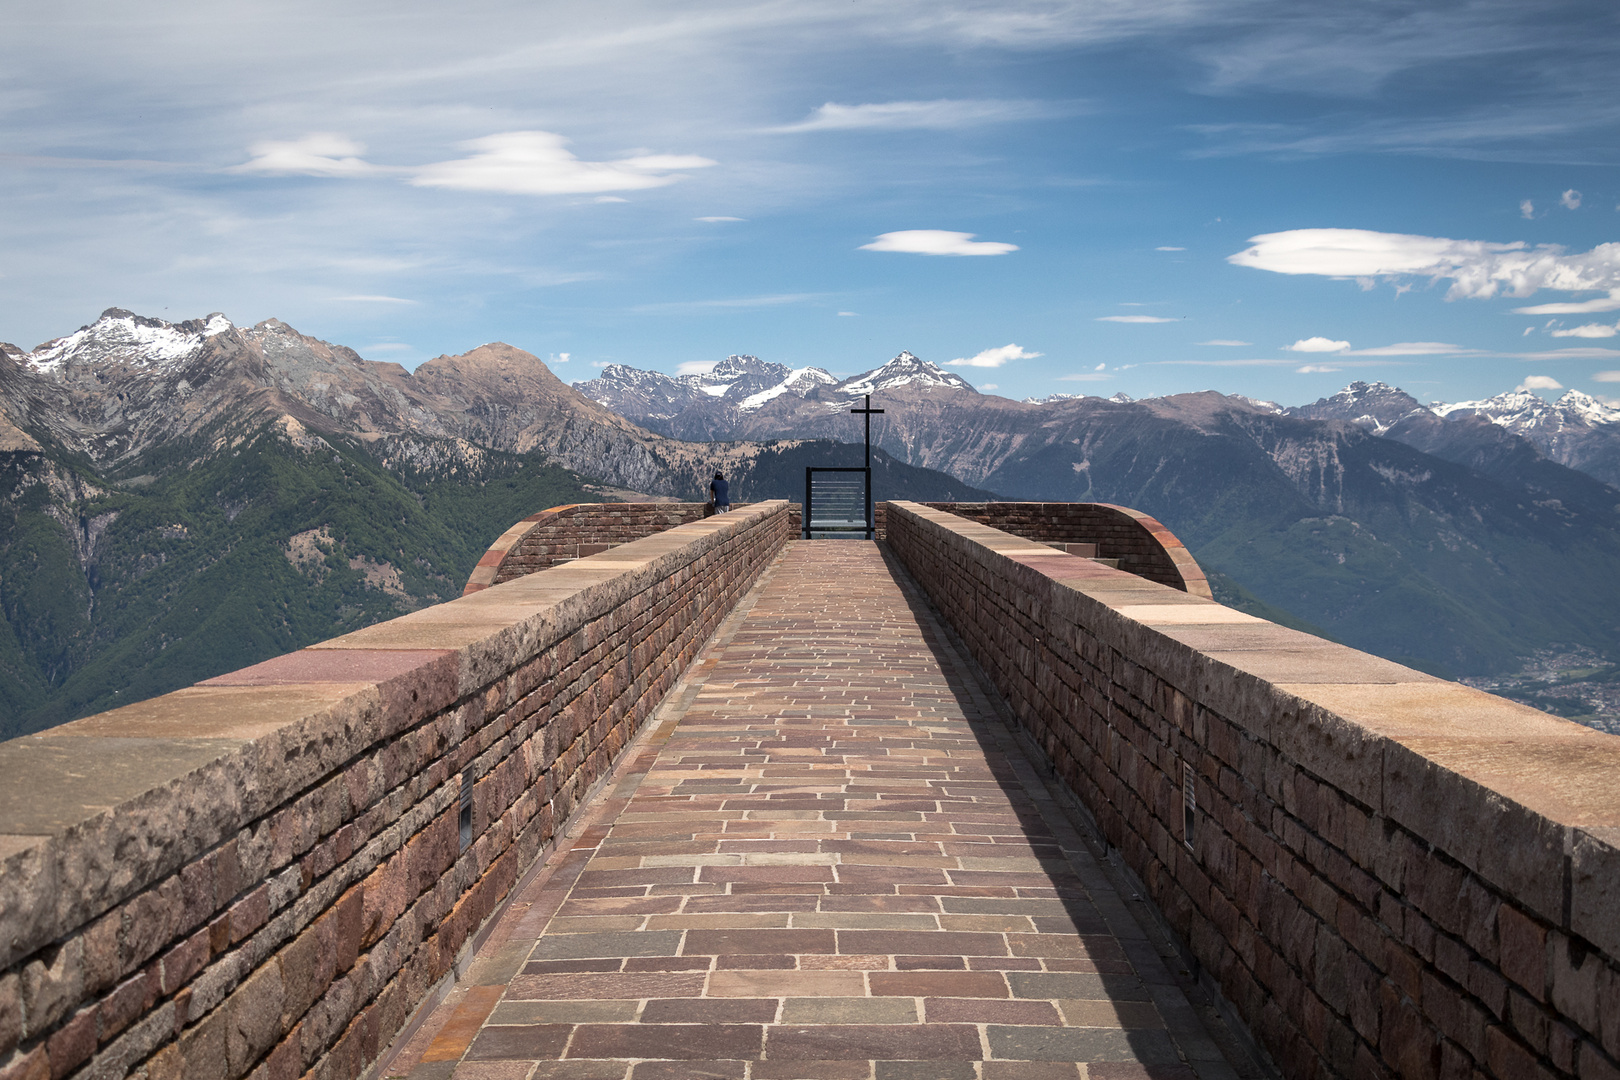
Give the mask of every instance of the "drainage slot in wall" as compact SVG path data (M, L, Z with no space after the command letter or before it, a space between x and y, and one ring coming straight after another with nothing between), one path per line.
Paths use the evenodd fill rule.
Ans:
M459 816L460 850L464 850L471 845L473 833L473 796L474 776L472 770L462 771L459 799Z

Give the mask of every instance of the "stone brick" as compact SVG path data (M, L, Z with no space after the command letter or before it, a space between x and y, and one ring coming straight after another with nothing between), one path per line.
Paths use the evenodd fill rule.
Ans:
M27 1037L37 1037L53 1027L82 1000L84 991L83 938L75 937L40 952L22 970L22 1013L25 1019Z
M53 1080L59 1080L91 1057L97 1045L98 1019L98 1008L93 1005L79 1011L52 1033L47 1044Z
M0 975L0 1061L18 1045L24 1034L21 981L16 971Z
M8 1060L0 1057L0 1080L53 1080L51 1068L46 1049L42 1044L24 1052L16 1053Z
M1497 924L1500 947L1500 967L1503 974L1538 1000L1545 1000L1547 980L1547 931L1544 926L1512 905L1504 903L1498 909Z

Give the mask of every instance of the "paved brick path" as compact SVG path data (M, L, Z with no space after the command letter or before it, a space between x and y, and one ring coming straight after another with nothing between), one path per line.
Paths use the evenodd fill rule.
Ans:
M520 893L462 984L405 1048L388 1073L428 1078L616 1080L703 1077L749 1080L1024 1080L1234 1076L1154 950L1024 758L1012 751L977 687L869 542L795 542L692 675L685 697L637 748L570 851Z

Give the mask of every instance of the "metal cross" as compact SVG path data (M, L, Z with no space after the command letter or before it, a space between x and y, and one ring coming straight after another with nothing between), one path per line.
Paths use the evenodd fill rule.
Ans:
M849 410L853 414L865 414L865 467L870 470L870 433L871 415L884 413L885 409L873 409L870 405L870 394L865 394L865 408L853 408Z

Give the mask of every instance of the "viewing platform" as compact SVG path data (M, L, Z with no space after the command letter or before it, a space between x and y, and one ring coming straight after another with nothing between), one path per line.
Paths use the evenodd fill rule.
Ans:
M387 1076L547 1080L1021 1080L1190 1076L1620 1078L1620 739L1222 606L1179 540L1146 514L1098 504L879 505L877 541L802 540L795 506L771 501L704 518L699 507L558 506L513 526L480 562L464 596L152 699L0 744L0 1080L371 1080Z
M920 596L872 542L792 541L688 675L687 686L616 773L601 805L553 871L520 893L457 991L387 1070L408 1077L733 1078L904 1080L1235 1076L1107 876L1003 725Z

